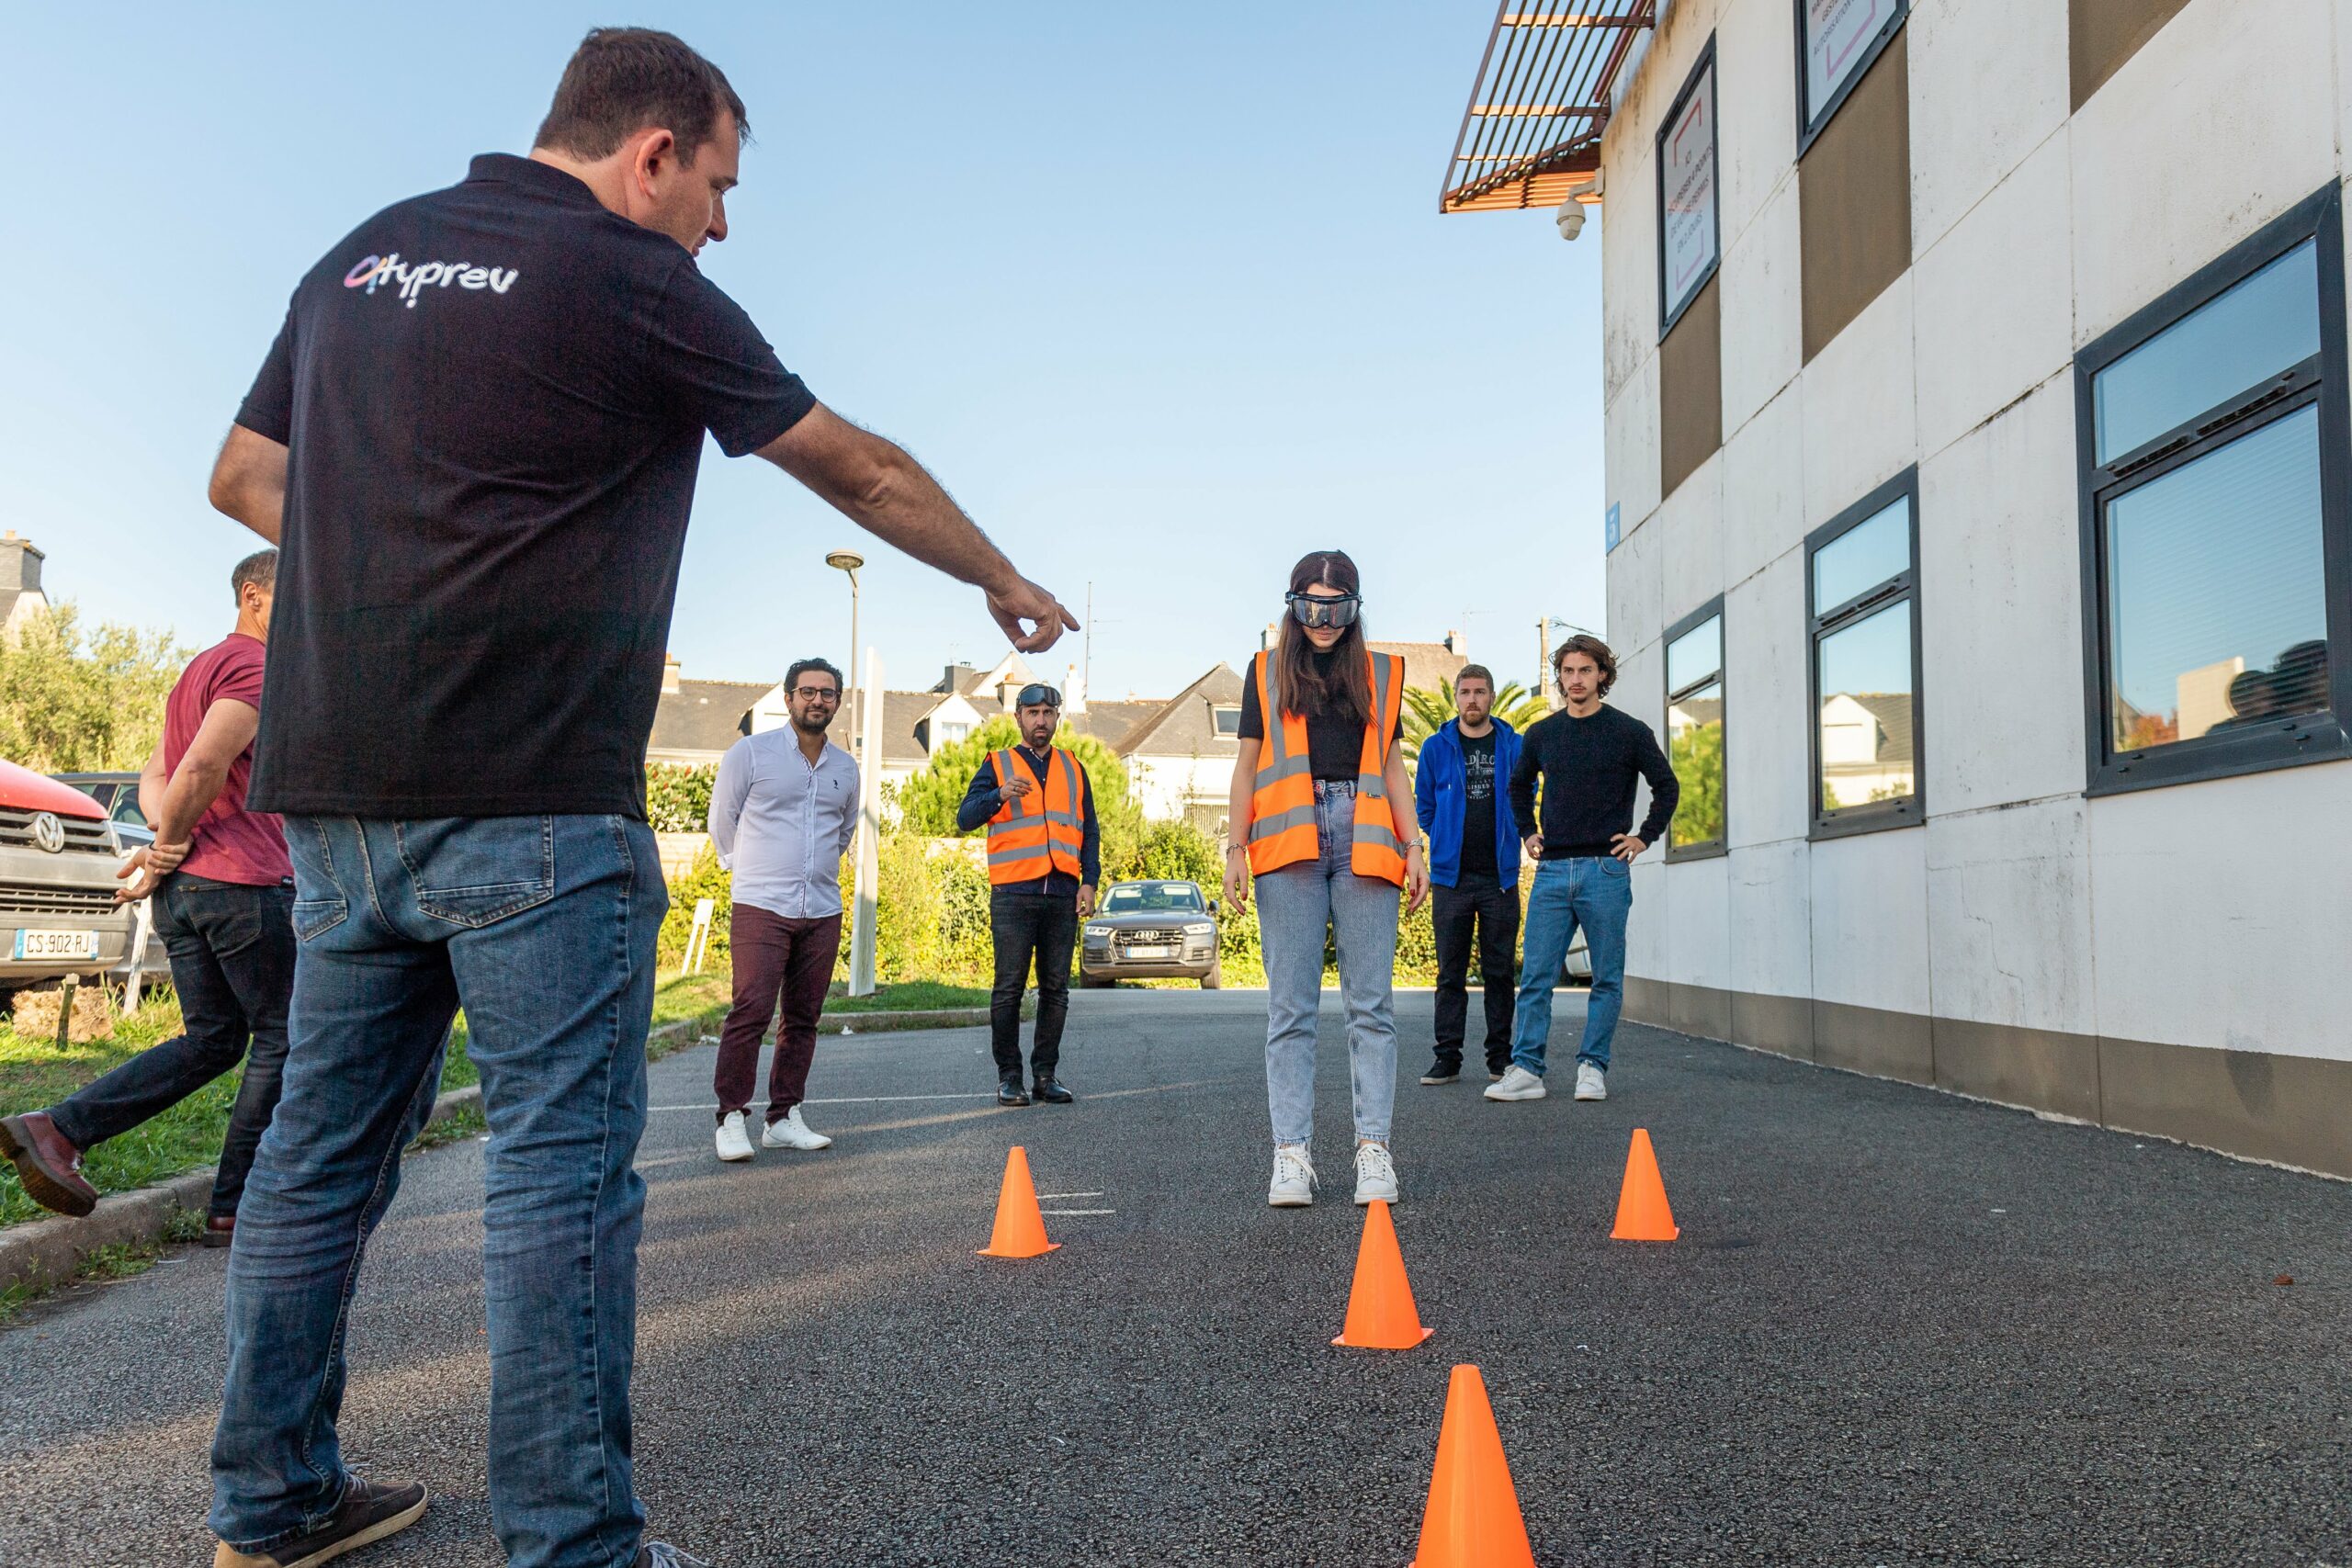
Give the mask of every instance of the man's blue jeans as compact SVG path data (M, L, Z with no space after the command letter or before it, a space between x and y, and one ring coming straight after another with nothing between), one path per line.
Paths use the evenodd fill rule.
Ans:
M282 1100L259 1148L239 1213L225 1292L230 1366L213 1451L213 1531L232 1546L254 1552L322 1525L346 1482L334 1427L345 1380L344 1338L365 1242L398 1189L401 1152L430 1110L446 1030L462 1004L487 1120L484 1278L492 1367L489 1485L493 1528L513 1568L611 1568L634 1561L643 1519L633 1491L628 1392L634 1348L636 1258L645 1188L631 1166L646 1117L645 1061L658 931L668 904L653 837L645 824L614 816L402 820L288 817L284 824L296 871L298 953Z
M1540 862L1529 897L1523 929L1523 961L1518 991L1512 1063L1541 1077L1544 1073L1555 985L1578 927L1585 930L1593 975L1577 1060L1606 1071L1622 1004L1627 921L1632 903L1631 865L1613 857L1580 857Z

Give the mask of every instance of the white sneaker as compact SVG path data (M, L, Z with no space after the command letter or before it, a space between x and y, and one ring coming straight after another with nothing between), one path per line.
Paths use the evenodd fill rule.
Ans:
M1310 1206L1313 1201L1313 1190L1317 1179L1311 1165L1307 1145L1277 1145L1274 1156L1273 1174L1268 1199L1270 1206L1283 1207Z
M753 1159L754 1153L747 1133L744 1113L741 1111L729 1112L717 1127L716 1145L718 1158L724 1162L740 1162Z
M1605 1073L1589 1062L1578 1064L1574 1097L1577 1101L1599 1101L1606 1100Z
M768 1123L763 1131L761 1141L763 1147L802 1150L819 1150L829 1146L832 1141L830 1136L814 1132L807 1126L799 1106L796 1105L782 1118Z
M1513 1063L1499 1080L1490 1085L1483 1093L1488 1100L1508 1101L1540 1100L1544 1098L1547 1092L1544 1078Z
M1353 1201L1359 1206L1365 1206L1375 1201L1398 1201L1399 1192L1393 1160L1385 1145L1375 1143L1359 1144L1356 1153L1357 1179Z

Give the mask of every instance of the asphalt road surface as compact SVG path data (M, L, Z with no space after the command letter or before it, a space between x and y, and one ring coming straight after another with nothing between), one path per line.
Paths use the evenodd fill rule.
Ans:
M1403 1354L1335 1349L1361 1224L1350 1195L1346 1061L1336 1010L1324 1013L1319 1201L1311 1211L1268 1210L1261 993L1125 992L1075 997L1065 1066L1078 1105L998 1110L979 1030L826 1039L808 1114L836 1146L723 1168L712 1157L708 1048L655 1066L637 1406L639 1476L654 1532L720 1564L1401 1564L1412 1558L1452 1363L1482 1366L1542 1564L2352 1564L2352 1193L2343 1185L1629 1027L1605 1105L1483 1103L1480 1080L1421 1089L1430 998L1401 997L1397 1228L1430 1343ZM204 1458L220 1381L220 1254L187 1250L137 1280L69 1294L0 1336L0 1562L67 1567L209 1562ZM425 1521L357 1564L490 1564L477 1146L420 1155L372 1250L355 1323L345 1450L377 1476L427 1478L436 1496ZM1061 1250L1030 1263L980 1259L1007 1147L1025 1144ZM1662 1247L1607 1239L1631 1130L1652 1132L1683 1237ZM1554 1061L1571 1055L1577 1014L1564 995Z

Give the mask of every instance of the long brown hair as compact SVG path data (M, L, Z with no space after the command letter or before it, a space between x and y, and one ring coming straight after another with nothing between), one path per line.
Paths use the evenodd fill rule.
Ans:
M1285 604L1277 644L1277 701L1282 712L1306 716L1329 716L1363 723L1372 711L1372 694L1362 614L1343 632L1330 651L1332 661L1329 675L1318 672L1311 655L1318 652ZM1301 592L1313 584L1360 595L1360 578L1355 564L1343 551L1312 551L1295 566L1290 576L1290 592Z

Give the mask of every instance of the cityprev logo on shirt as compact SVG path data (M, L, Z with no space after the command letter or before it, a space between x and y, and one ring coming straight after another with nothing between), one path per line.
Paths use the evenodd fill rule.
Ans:
M487 288L503 296L519 276L519 269L478 266L462 260L452 263L436 261L411 265L402 264L397 252L382 256L369 255L355 265L343 281L345 288L363 288L371 296L379 286L396 286L407 308L413 309L418 296L426 288L446 287L453 283L465 289L477 290Z

